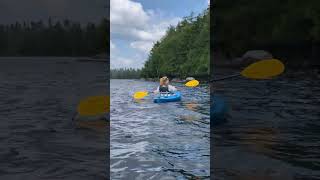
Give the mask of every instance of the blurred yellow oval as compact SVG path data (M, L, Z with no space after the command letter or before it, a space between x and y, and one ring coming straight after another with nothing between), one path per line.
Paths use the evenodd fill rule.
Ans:
M188 81L185 85L188 87L195 87L199 85L199 81L195 80L190 80L192 81Z
M256 79L267 79L278 75L284 72L285 68L284 64L280 61L276 59L268 59L266 60L262 60L257 62L250 65L241 72L241 75L247 78Z
M110 110L110 97L108 96L93 96L86 98L80 102L77 108L79 115L84 116L92 116L104 114L109 112Z
M148 95L148 92L142 91L140 92L136 92L133 97L135 98L133 99L141 99Z

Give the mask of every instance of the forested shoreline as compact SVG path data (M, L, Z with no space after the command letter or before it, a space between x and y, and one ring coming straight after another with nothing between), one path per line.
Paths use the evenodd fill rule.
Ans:
M141 71L140 69L126 68L120 68L118 69L111 69L110 72L110 79L137 79L141 78Z
M109 48L108 37L109 20L104 19L99 23L88 23L85 25L69 20L53 21L50 17L47 22L40 21L20 22L4 25L0 25L0 56L93 56L99 54L106 53Z
M142 77L147 78L154 78L166 75L170 77L184 78L188 76L207 78L209 74L209 64L210 56L209 58L210 28L210 18L209 9L206 9L204 12L196 16L191 15L180 21L176 27L171 26L168 29L165 36L159 41L155 43L143 68L141 74Z
M212 27L213 43L213 59L215 64L220 64L227 60L231 60L234 58L241 57L247 50L264 50L270 52L274 57L283 60L287 65L298 66L304 65L315 66L319 66L320 48L320 1L314 0L305 1L295 0L287 0L281 1L271 0L263 0L255 1L239 0L235 1L231 0L221 0L213 2L214 10L212 15L213 19Z

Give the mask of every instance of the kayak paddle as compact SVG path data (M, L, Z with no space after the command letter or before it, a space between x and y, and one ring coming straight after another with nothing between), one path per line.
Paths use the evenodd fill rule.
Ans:
M280 61L276 59L268 59L266 60L262 60L254 63L250 65L243 70L239 73L221 78L212 80L210 82L223 80L235 77L241 76L252 79L266 79L271 78L280 74L284 72L285 68L284 64ZM92 116L102 114L109 112L110 108L110 96L93 96L87 98L80 102L78 106L78 111L79 115L88 116ZM141 99L149 95L147 91L141 91L134 93L134 99ZM184 84L188 87L195 87L199 85L199 81L195 80L191 80Z
M188 81L185 85L185 86L190 87L195 87L199 85L199 81L195 80L190 80L192 81Z
M254 63L250 65L240 72L240 73L229 76L224 77L222 78L211 80L210 82L218 81L227 79L235 77L241 76L252 79L266 79L271 78L280 74L284 72L285 67L283 63L280 61L276 59L269 59L265 60L262 60Z
M142 99L147 96L148 96L149 92L144 91L141 91L134 93L134 96L133 94L134 99ZM190 80L192 81L188 81L185 85L185 86L190 87L195 87L199 85L199 81L195 80Z
M144 91L142 91L134 93L134 97L133 95L134 99L141 99L147 96L148 96L148 92Z
M81 116L93 116L108 113L110 110L110 97L108 96L92 96L85 99L80 102L77 108L78 114Z

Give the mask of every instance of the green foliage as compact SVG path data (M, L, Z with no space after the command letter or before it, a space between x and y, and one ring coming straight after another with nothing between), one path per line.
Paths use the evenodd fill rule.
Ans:
M108 27L109 22L105 19L98 24L89 23L84 26L76 22L72 22L68 20L53 22L49 17L47 24L41 21L33 22L35 21L19 23L17 21L15 24L7 25L0 25L0 56L90 56L103 53L106 53L109 48L108 37Z
M112 69L110 72L110 78L113 79L138 79L140 78L141 70L137 69L129 68L130 69L125 68L122 68L118 69Z
M201 14L195 17L192 15L186 17L175 27L169 27L164 37L154 45L144 66L141 73L142 77L159 77L165 75L175 77L197 76L202 75L209 75L209 54L210 32L210 28L209 23L210 21L209 8Z
M213 26L214 44L214 51L224 55L229 58L232 57L238 57L248 50L253 49L263 49L269 51L277 57L287 59L294 56L301 56L312 54L312 46L319 46L320 40L320 1L316 0L300 1L302 0L261 0L257 1L241 0L216 0L214 3L214 10L213 14L214 22Z

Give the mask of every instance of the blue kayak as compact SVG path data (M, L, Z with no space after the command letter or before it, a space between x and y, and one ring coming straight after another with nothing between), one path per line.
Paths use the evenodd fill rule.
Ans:
M221 123L225 121L227 116L227 112L228 110L227 105L223 98L220 96L215 95L213 96L212 97L212 102L210 108L210 117L211 121L213 124L217 124Z
M161 93L154 98L154 103L160 103L173 102L180 101L181 99L181 94L178 90L177 92L171 93Z

